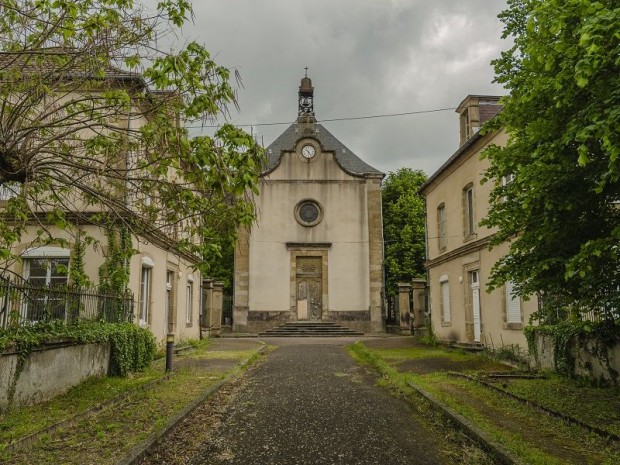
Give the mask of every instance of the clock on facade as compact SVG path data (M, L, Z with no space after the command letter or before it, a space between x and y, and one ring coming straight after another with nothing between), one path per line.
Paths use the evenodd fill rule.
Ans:
M301 154L306 158L309 159L315 156L316 151L313 145L308 144L304 146L303 146L301 150Z

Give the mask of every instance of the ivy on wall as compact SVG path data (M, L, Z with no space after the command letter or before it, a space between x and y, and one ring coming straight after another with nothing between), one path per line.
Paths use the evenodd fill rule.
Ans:
M110 367L109 374L113 376L127 377L130 373L145 370L154 358L157 347L155 339L150 331L129 323L112 323L98 322L78 323L67 325L58 321L36 323L29 326L10 327L5 329L0 329L0 352L5 351L17 352L19 356L17 366L9 387L8 399L10 404L13 398L18 379L23 369L25 360L31 352L44 346L47 342L60 340L75 344L100 343L110 343L111 347Z

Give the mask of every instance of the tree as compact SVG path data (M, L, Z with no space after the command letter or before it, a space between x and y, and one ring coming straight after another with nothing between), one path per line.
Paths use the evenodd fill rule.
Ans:
M229 124L222 124L213 136L197 135L187 129L226 115L228 106L237 104L229 70L216 64L202 44L192 42L178 52L161 52L156 44L180 28L193 15L189 0L161 0L153 11L130 0L82 0L78 1L8 0L0 1L0 189L6 200L0 226L0 262L17 258L13 246L21 241L27 226L36 225L38 242L60 242L49 225L71 231L84 224L99 224L105 229L121 224L135 235L154 235L183 253L199 258L203 272L218 255L223 234L231 241L238 225L251 223L255 215L248 192L255 191L262 162L262 152L251 135Z
M492 241L493 246L509 241L509 253L494 266L489 287L495 288L510 280L514 282L517 293L524 297L540 293L546 310L540 316L548 321L552 315L565 317L558 309L596 311L611 316L610 308L620 308L620 142L620 9L616 1L548 0L508 0L508 7L500 16L505 25L503 37L514 37L514 45L494 62L497 82L501 83L511 92L496 120L496 126L504 126L510 137L506 148L492 147L485 153L491 162L485 178L496 182L491 197L491 209L482 224L499 229ZM497 182L515 178L511 182Z
M397 295L399 282L410 282L412 278L425 276L424 262L425 258L425 211L423 198L418 195L418 191L427 178L423 171L406 168L402 168L394 172L390 172L385 179L382 189L383 227L384 231L385 253L386 295Z

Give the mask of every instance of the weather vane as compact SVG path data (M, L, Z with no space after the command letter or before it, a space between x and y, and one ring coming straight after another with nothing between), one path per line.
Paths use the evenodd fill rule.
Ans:
M303 69L305 69L305 77L307 77L307 73L309 68L307 66Z

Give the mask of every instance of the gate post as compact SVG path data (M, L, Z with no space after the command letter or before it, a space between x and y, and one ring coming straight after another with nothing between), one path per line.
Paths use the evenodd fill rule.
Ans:
M424 332L426 327L425 325L426 295L426 279L413 279L412 282L413 293L412 291L413 309L413 323L414 333L420 334Z
M213 285L212 298L212 306L210 326L211 330L211 335L218 338L221 334L221 322L222 318L223 298L223 293L224 283L220 281L215 281L211 284Z
M202 326L201 331L204 330L206 338L211 336L211 317L213 305L213 279L203 278L202 282L203 302L203 306L202 313L203 311Z
M411 325L410 302L409 295L410 297L411 285L408 283L398 283L399 295L400 324L401 334L406 335L411 335Z

